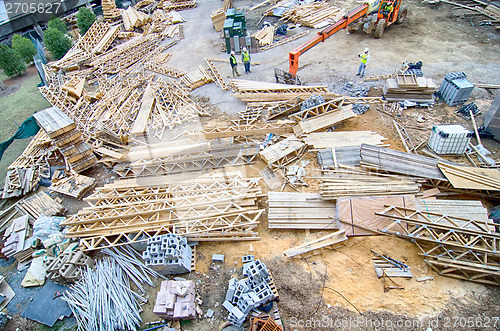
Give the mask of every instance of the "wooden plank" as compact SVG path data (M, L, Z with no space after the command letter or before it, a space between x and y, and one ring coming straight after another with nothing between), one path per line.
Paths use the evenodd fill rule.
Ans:
M150 117L155 101L153 88L148 84L145 91L141 102L141 106L138 113L133 126L129 133L132 135L136 135L143 134L146 130L146 126Z
M293 257L310 253L314 255L314 251L318 251L318 255L324 251L321 249L332 249L332 246L347 240L344 229L334 233L320 238L310 242L292 248L285 251L284 254L287 257Z
M469 189L485 190L500 191L500 169L492 169L464 166L452 165L439 162L438 165L439 168L450 182L454 188Z
M352 105L347 105L337 110L329 112L301 121L294 127L294 131L297 136L300 136L306 133L309 133L325 129L343 121L357 116L352 110Z

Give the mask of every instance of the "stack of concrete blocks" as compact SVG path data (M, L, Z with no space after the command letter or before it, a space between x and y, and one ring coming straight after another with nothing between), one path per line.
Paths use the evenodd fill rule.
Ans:
M233 278L229 281L229 285L225 301L223 305L229 312L228 322L232 324L241 327L247 316L252 310L266 303L275 299L275 297L269 285L271 281L267 267L259 260L255 260L253 256L243 256L243 274L246 278L239 280Z
M186 273L191 271L192 257L192 249L188 244L186 238L178 236L174 234L165 234L167 235L156 236L148 239L148 244L146 249L143 253L143 258L148 266L161 274L166 276Z
M161 282L160 290L157 295L156 301L153 312L161 318L168 320L186 320L195 318L196 311L195 308L195 285L193 281L177 281L170 280Z
M94 260L80 251L71 249L67 249L55 258L48 257L46 264L46 269L47 273L46 277L56 282L75 282L80 279L82 271L87 268L92 268L94 265Z

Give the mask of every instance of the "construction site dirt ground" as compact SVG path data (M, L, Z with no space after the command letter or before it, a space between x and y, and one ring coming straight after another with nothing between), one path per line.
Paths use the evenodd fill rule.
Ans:
M252 242L200 243L197 249L196 271L184 277L196 280L197 290L203 301L201 307L204 313L209 309L215 310L214 318L197 320L185 324L184 330L218 330L227 318L227 312L222 306L229 279L235 275L241 277L241 256L251 254L263 261L271 271L280 296L278 305L286 330L425 330L430 327L434 330L500 330L500 292L499 288L439 276L428 268L415 245L405 240L386 236L375 236L351 238L338 248L309 259L286 259L282 251L318 238L328 233L320 231L292 231L268 230L265 216L258 229L261 240ZM380 40L359 31L353 34L341 31L301 56L298 74L306 85L325 85L337 93L347 83L361 84L361 78L355 76L359 63L357 55L366 47L370 48L371 60L367 67L366 76L390 74L405 61L423 61L423 74L439 85L447 72L464 71L472 83L500 84L500 33L489 26L472 26L468 20L457 19L446 3L435 9L415 0L403 1L410 11L404 24L390 26ZM200 1L196 8L180 12L185 19L185 39L168 50L172 55L169 64L173 67L189 71L204 63L204 57L227 59L227 54L221 52L222 41L210 22L210 12L222 5L222 1ZM431 127L435 124L458 123L472 130L472 123L454 114L454 108L439 104L429 109L410 109L402 112L402 123L423 126L428 130L407 130L416 143L428 139ZM288 71L288 53L312 37L314 29L308 36L264 52L252 54L252 61L261 63L252 67L252 72L239 78L259 81L274 82L274 67ZM236 112L245 110L245 104L233 97L229 91L222 92L214 83L195 89L192 94L214 109L214 115L205 121L210 126L236 118ZM368 112L337 126L336 130L372 130L384 136L392 149L404 150L390 117L378 111L373 105ZM414 277L408 280L397 278L397 284L405 289L393 289L385 293L382 279L377 279L371 260L373 256L370 249L409 264ZM479 126L497 91L475 88L470 99L478 105L482 113L477 119ZM145 324L160 319L152 312L158 287L149 289L149 300L141 315ZM258 30L257 24L265 7L246 13L250 33ZM114 175L101 166L91 172L100 184L110 180ZM238 168L250 176L256 176L265 166L261 160L250 166ZM82 207L82 202L64 197L64 204L71 214ZM228 81L232 71L228 63L213 62ZM371 86L370 95L381 95L382 81L363 83ZM236 0L233 6L246 10L259 2ZM349 10L357 6L356 1L336 1L335 5ZM500 150L497 142L484 139L483 145L494 153ZM212 263L211 254L225 254L225 263ZM319 185L311 178L305 191L316 192ZM419 282L415 279L422 276L433 276L431 280ZM306 168L309 177L315 160L310 156L312 163ZM500 161L498 155L492 154L495 160ZM245 72L240 62L239 72Z

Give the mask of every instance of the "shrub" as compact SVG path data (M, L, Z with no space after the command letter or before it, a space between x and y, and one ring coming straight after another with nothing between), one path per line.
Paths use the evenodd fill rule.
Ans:
M84 35L92 25L96 19L96 17L94 13L87 8L85 7L81 7L78 12L77 17L77 25L80 31L80 35Z
M67 36L60 31L54 28L49 28L44 32L45 44L46 46L55 59L61 59L67 52L72 46L71 41Z
M4 44L0 44L0 68L2 68L5 75L9 76L21 75L24 71L26 67L23 58L16 52L11 48Z
M60 31L64 34L65 34L68 32L68 28L64 22L59 18L57 17L55 17L48 21L48 28L54 28Z
M35 56L37 52L35 47L32 41L26 38L16 34L13 38L12 43L12 49L20 55L24 60L27 65L29 63L33 60L33 56Z

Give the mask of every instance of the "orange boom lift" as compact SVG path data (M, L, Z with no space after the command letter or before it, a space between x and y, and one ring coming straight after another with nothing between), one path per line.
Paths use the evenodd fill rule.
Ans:
M289 53L289 73L296 75L298 70L299 56L301 55L319 43L324 41L338 31L347 28L351 34L362 27L367 34L373 33L375 38L380 38L383 34L385 28L394 23L402 23L406 17L407 13L407 7L401 7L401 0L375 0L373 1L368 1L346 14L343 18L319 32L317 36Z

